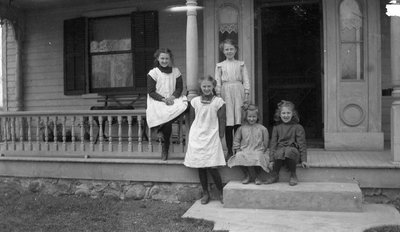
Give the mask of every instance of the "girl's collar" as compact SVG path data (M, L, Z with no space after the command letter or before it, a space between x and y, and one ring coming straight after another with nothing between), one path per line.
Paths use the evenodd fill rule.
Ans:
M159 64L157 66L158 68L161 72L169 74L172 73L172 67L169 66L165 67L164 67Z
M212 94L207 96L206 95L202 95L200 96L201 98L201 103L206 104L210 104L213 100L215 97L215 96L216 95Z

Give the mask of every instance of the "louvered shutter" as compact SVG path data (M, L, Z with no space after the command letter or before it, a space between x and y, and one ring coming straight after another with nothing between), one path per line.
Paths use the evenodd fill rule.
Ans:
M77 95L84 94L86 91L87 61L87 57L86 55L87 51L86 47L87 35L87 19L83 17L64 21L64 95Z
M131 16L132 18L132 38L133 60L134 68L133 72L135 87L136 90L146 90L147 83L146 83L148 71L153 67L154 53L158 48L159 43L158 34L158 11L147 11L145 12L133 12Z

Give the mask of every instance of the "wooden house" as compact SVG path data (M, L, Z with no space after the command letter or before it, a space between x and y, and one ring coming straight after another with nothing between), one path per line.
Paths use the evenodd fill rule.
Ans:
M181 165L184 154L186 125L183 118L174 127L174 148L171 160L161 162L157 141L145 123L146 75L153 62L153 53L159 47L168 47L173 51L175 64L183 73L185 90L189 98L197 94L197 77L205 75L214 75L215 65L222 57L217 45L226 37L238 41L238 59L244 60L250 73L252 102L258 105L262 113L262 123L270 128L275 104L282 99L294 101L300 111L301 121L306 130L309 149L311 170L300 170L300 178L307 180L357 180L362 187L381 188L399 188L400 182L391 180L400 178L399 162L400 158L400 85L400 17L387 15L387 6L396 7L398 3L381 0L160 0L0 0L0 18L2 23L3 91L3 111L0 115L1 139L0 176L11 176L174 182L197 182L197 173ZM240 174L224 168L224 180L237 178Z

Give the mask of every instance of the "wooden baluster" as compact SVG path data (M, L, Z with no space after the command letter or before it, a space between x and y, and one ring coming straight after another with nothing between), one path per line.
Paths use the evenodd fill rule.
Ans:
M75 130L76 117L74 116L72 116L71 121L71 137L72 147L72 151L74 151L75 153L76 149L76 145Z
M117 116L118 126L118 151L121 152L122 152L122 116Z
M5 150L7 151L9 149L8 144L9 146L8 141L8 134L9 120L6 116L4 119L4 136Z
M128 125L128 152L132 152L133 148L132 150L132 117L130 114L128 117L127 115Z
M49 151L49 145L48 140L49 142L48 131L48 116L45 116L44 120L45 128L45 146L47 151Z
M54 125L53 130L54 147L55 151L58 151L58 143L57 139L58 141L57 130L57 118L58 120L57 116L54 116L53 125Z
M93 128L93 116L89 116L89 127L90 143L90 151L94 151L94 143Z
M151 128L148 127L148 148L149 152L153 152L152 136L151 132Z
M41 125L40 122L41 119L38 115L37 120L36 136L37 150L38 151L42 150L41 149L41 145L40 130Z
M62 121L62 150L64 151L68 150L66 148L66 116L63 116Z
M30 115L27 119L28 129L28 150L31 151L33 150L32 137L32 133L31 129L32 125L32 118Z
M84 118L82 115L80 118L81 125L80 128L80 137L81 143L80 148L82 152L85 151L84 136Z
M138 130L138 150L139 152L143 152L142 139L143 135L142 122L142 116L140 115L137 116Z
M108 131L109 148L109 152L112 152L113 151L112 140L112 117L110 116L107 117L108 123L108 129L109 133Z
M183 125L184 117L185 116L181 115L178 120L179 120L178 136L179 142L181 148L181 152L184 152L185 150L185 148L183 140Z
M16 138L15 123L15 119L13 116L11 119L11 141L12 149L15 150L16 150Z
M25 150L23 134L23 117L19 117L18 123L19 125L18 124L19 130L19 143L20 141L21 150L23 151Z
M103 123L103 116L99 116L99 136L98 134L99 138L99 148L100 152L103 152L104 150L104 143L103 145L104 138Z

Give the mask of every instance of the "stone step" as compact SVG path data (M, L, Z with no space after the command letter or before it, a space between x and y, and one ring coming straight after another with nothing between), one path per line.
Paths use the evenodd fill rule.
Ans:
M260 209L294 210L313 211L325 211L348 212L360 212L362 209L362 192L358 185L354 183L315 182L300 182L295 186L290 186L286 183L281 182L268 185L242 184L238 181L230 181L224 188L224 208L237 208Z

